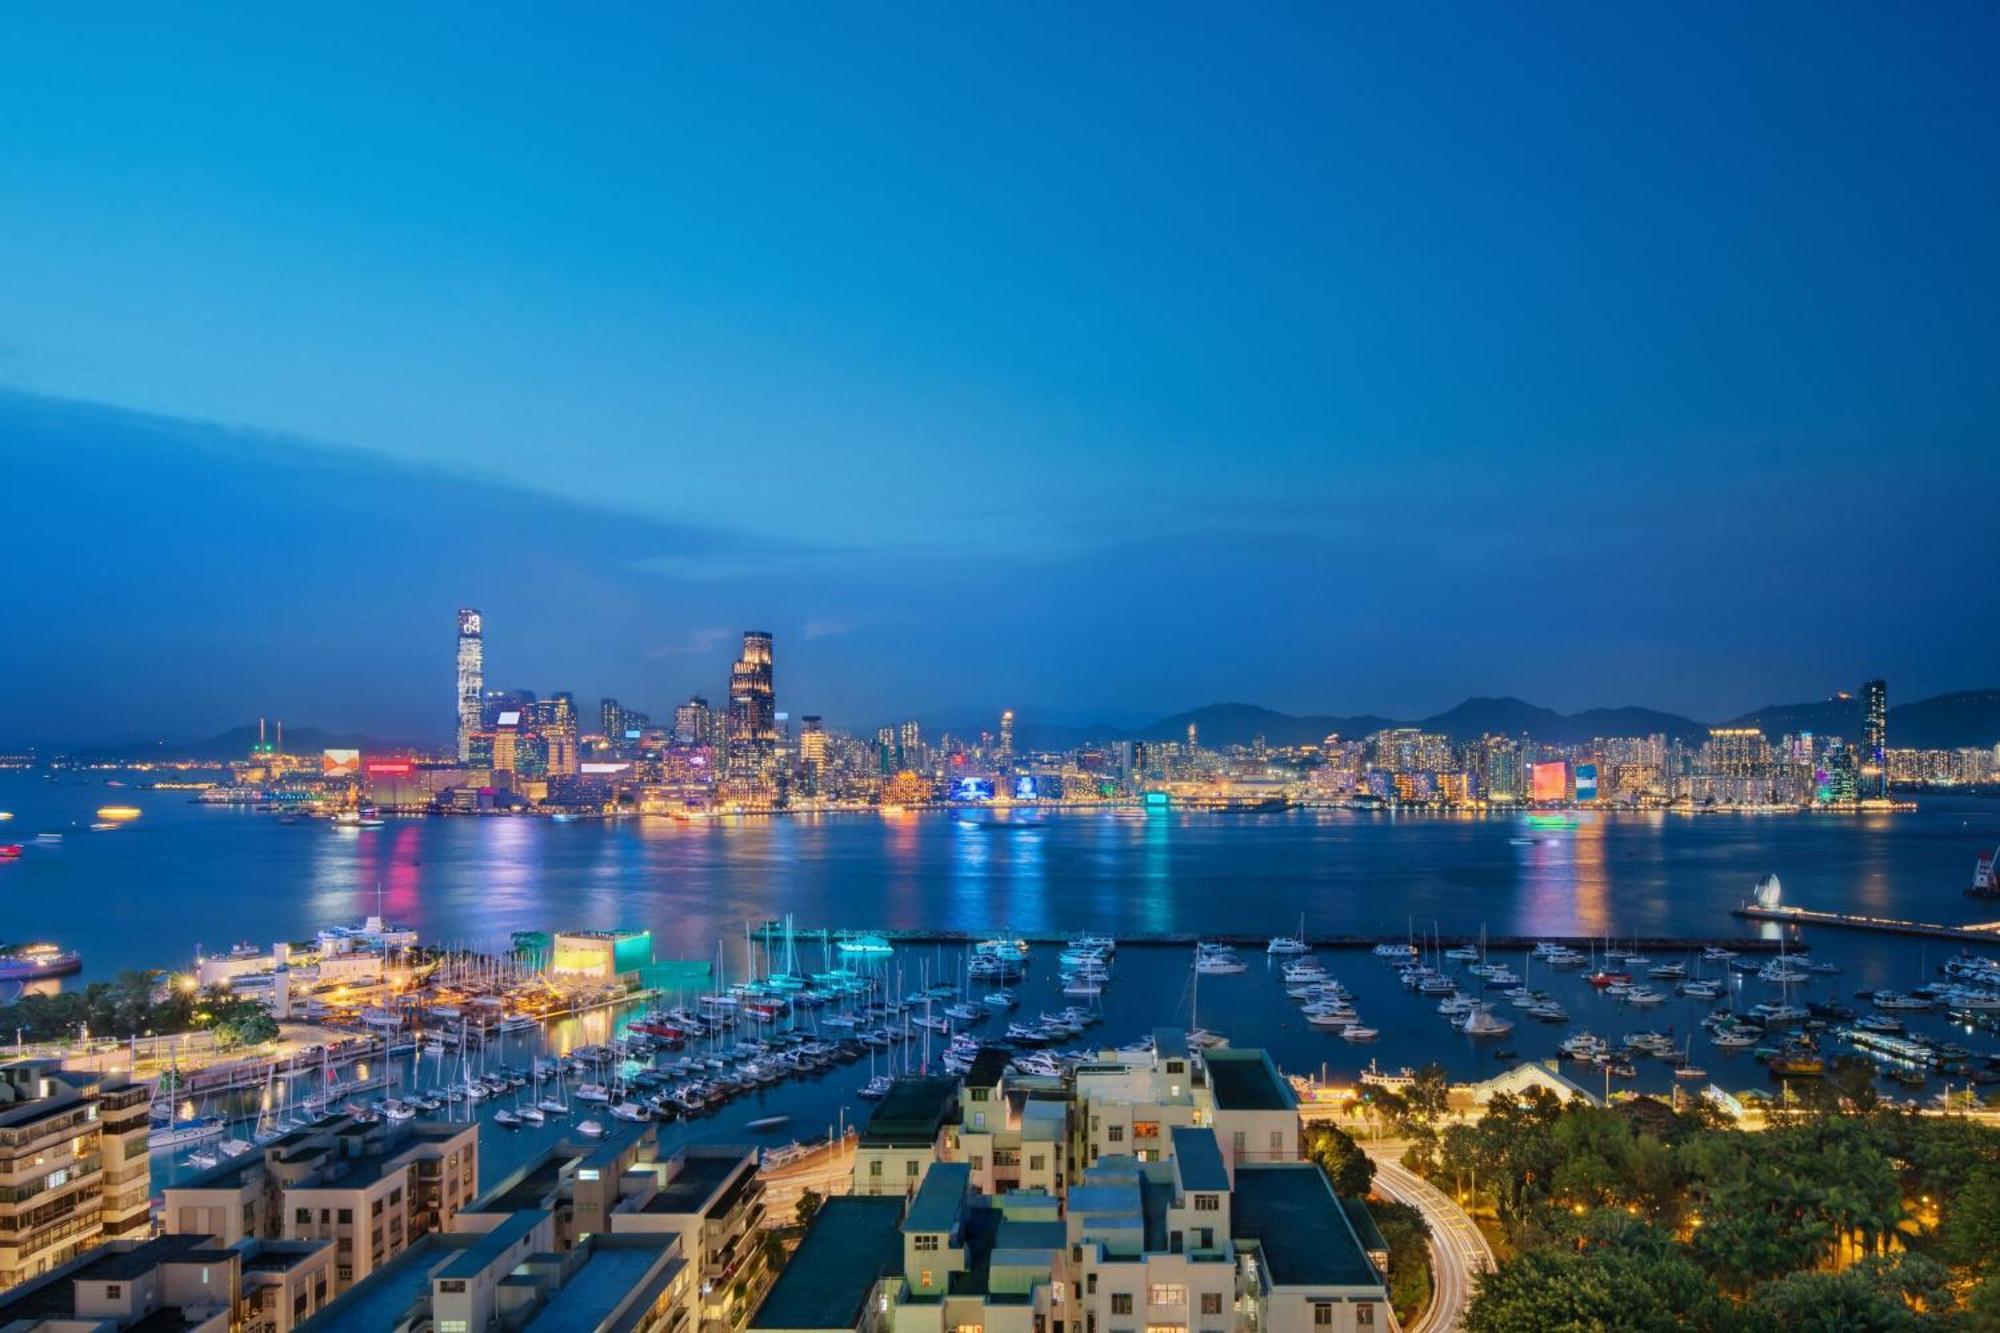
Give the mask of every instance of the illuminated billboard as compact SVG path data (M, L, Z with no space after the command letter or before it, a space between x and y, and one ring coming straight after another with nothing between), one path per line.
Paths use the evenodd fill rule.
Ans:
M1031 775L1023 774L1016 777L1014 785L1014 799L1022 801L1032 801L1038 799L1039 793L1036 779Z
M360 753L358 749L343 749L327 748L322 751L321 772L323 778L348 777L356 775L360 770Z
M631 768L630 762L584 762L579 765L580 774L588 776L608 776L624 772Z
M978 777L960 777L952 787L950 799L954 801L967 802L991 801L996 793L993 779Z
M516 727L520 724L521 712L517 710L508 710L497 713L497 726L504 728Z
M1575 770L1575 799L1580 802L1595 800L1598 794L1598 771L1595 763L1579 763Z
M369 761L365 766L365 772L371 777L394 776L409 776L414 770L414 762L406 760L398 761Z
M1532 799L1539 802L1560 802L1568 799L1568 766L1563 760L1545 763L1535 763L1531 769L1531 785Z

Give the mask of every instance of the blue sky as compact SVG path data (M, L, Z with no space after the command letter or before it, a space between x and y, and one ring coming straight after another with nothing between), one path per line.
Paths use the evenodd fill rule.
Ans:
M729 631L774 628L791 704L863 724L906 712L962 719L1010 703L1076 719L1137 717L1227 697L1304 710L1428 713L1470 692L1519 693L1559 707L1642 701L1710 717L1887 673L1910 693L1991 684L2000 623L1993 591L2000 114L1992 7L1337 7L591 7L390 9L75 7L8 20L0 57L0 455L34 512L0 525L0 599L22 631L0 663L0 739L198 733L260 712L405 734L443 733L452 606L488 605L505 683L653 702L719 683ZM286 554L283 581L215 582L172 552ZM150 615L151 670L128 672L99 646ZM227 531L250 506L273 516L261 530ZM57 533L64 571L35 558Z

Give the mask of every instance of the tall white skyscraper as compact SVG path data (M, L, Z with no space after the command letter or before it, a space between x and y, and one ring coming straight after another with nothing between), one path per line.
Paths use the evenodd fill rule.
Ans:
M460 762L469 760L471 753L471 736L481 728L483 681L483 639L482 616L478 609L460 608L458 614L457 667L457 751Z

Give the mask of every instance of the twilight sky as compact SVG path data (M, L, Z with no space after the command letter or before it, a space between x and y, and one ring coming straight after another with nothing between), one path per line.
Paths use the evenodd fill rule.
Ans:
M2000 76L2000 10L1988 4L1392 7L923 6L433 6L402 8L55 6L0 26L0 742L199 736L259 714L417 739L449 733L452 608L487 610L492 683L620 696L661 711L692 688L718 696L734 632L776 631L781 706L861 726L906 713L955 724L1008 705L1059 721L1134 720L1226 697L1297 710L1423 715L1471 693L1516 693L1559 708L1641 702L1711 718L1888 674L1899 698L2000 682Z

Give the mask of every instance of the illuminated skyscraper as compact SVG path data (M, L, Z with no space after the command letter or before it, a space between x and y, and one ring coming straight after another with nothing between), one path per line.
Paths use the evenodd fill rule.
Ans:
M1888 706L1885 679L1868 680L1862 687L1862 737L1860 779L1860 794L1863 799L1885 799L1888 792L1886 731Z
M801 718L801 732L799 742L799 755L802 793L808 797L822 795L827 757L827 740L822 717L815 715L807 715Z
M778 747L773 665L773 641L770 632L750 631L744 633L741 657L732 665L727 720L727 756L729 777L740 783L751 784L770 781Z
M1003 711L1000 721L998 757L1002 763L1011 761L1014 755L1014 726L1015 716L1012 709Z
M456 667L457 699L457 753L461 763L470 758L471 735L481 729L483 681L483 629L481 612L471 608L460 608L457 614L458 632Z

